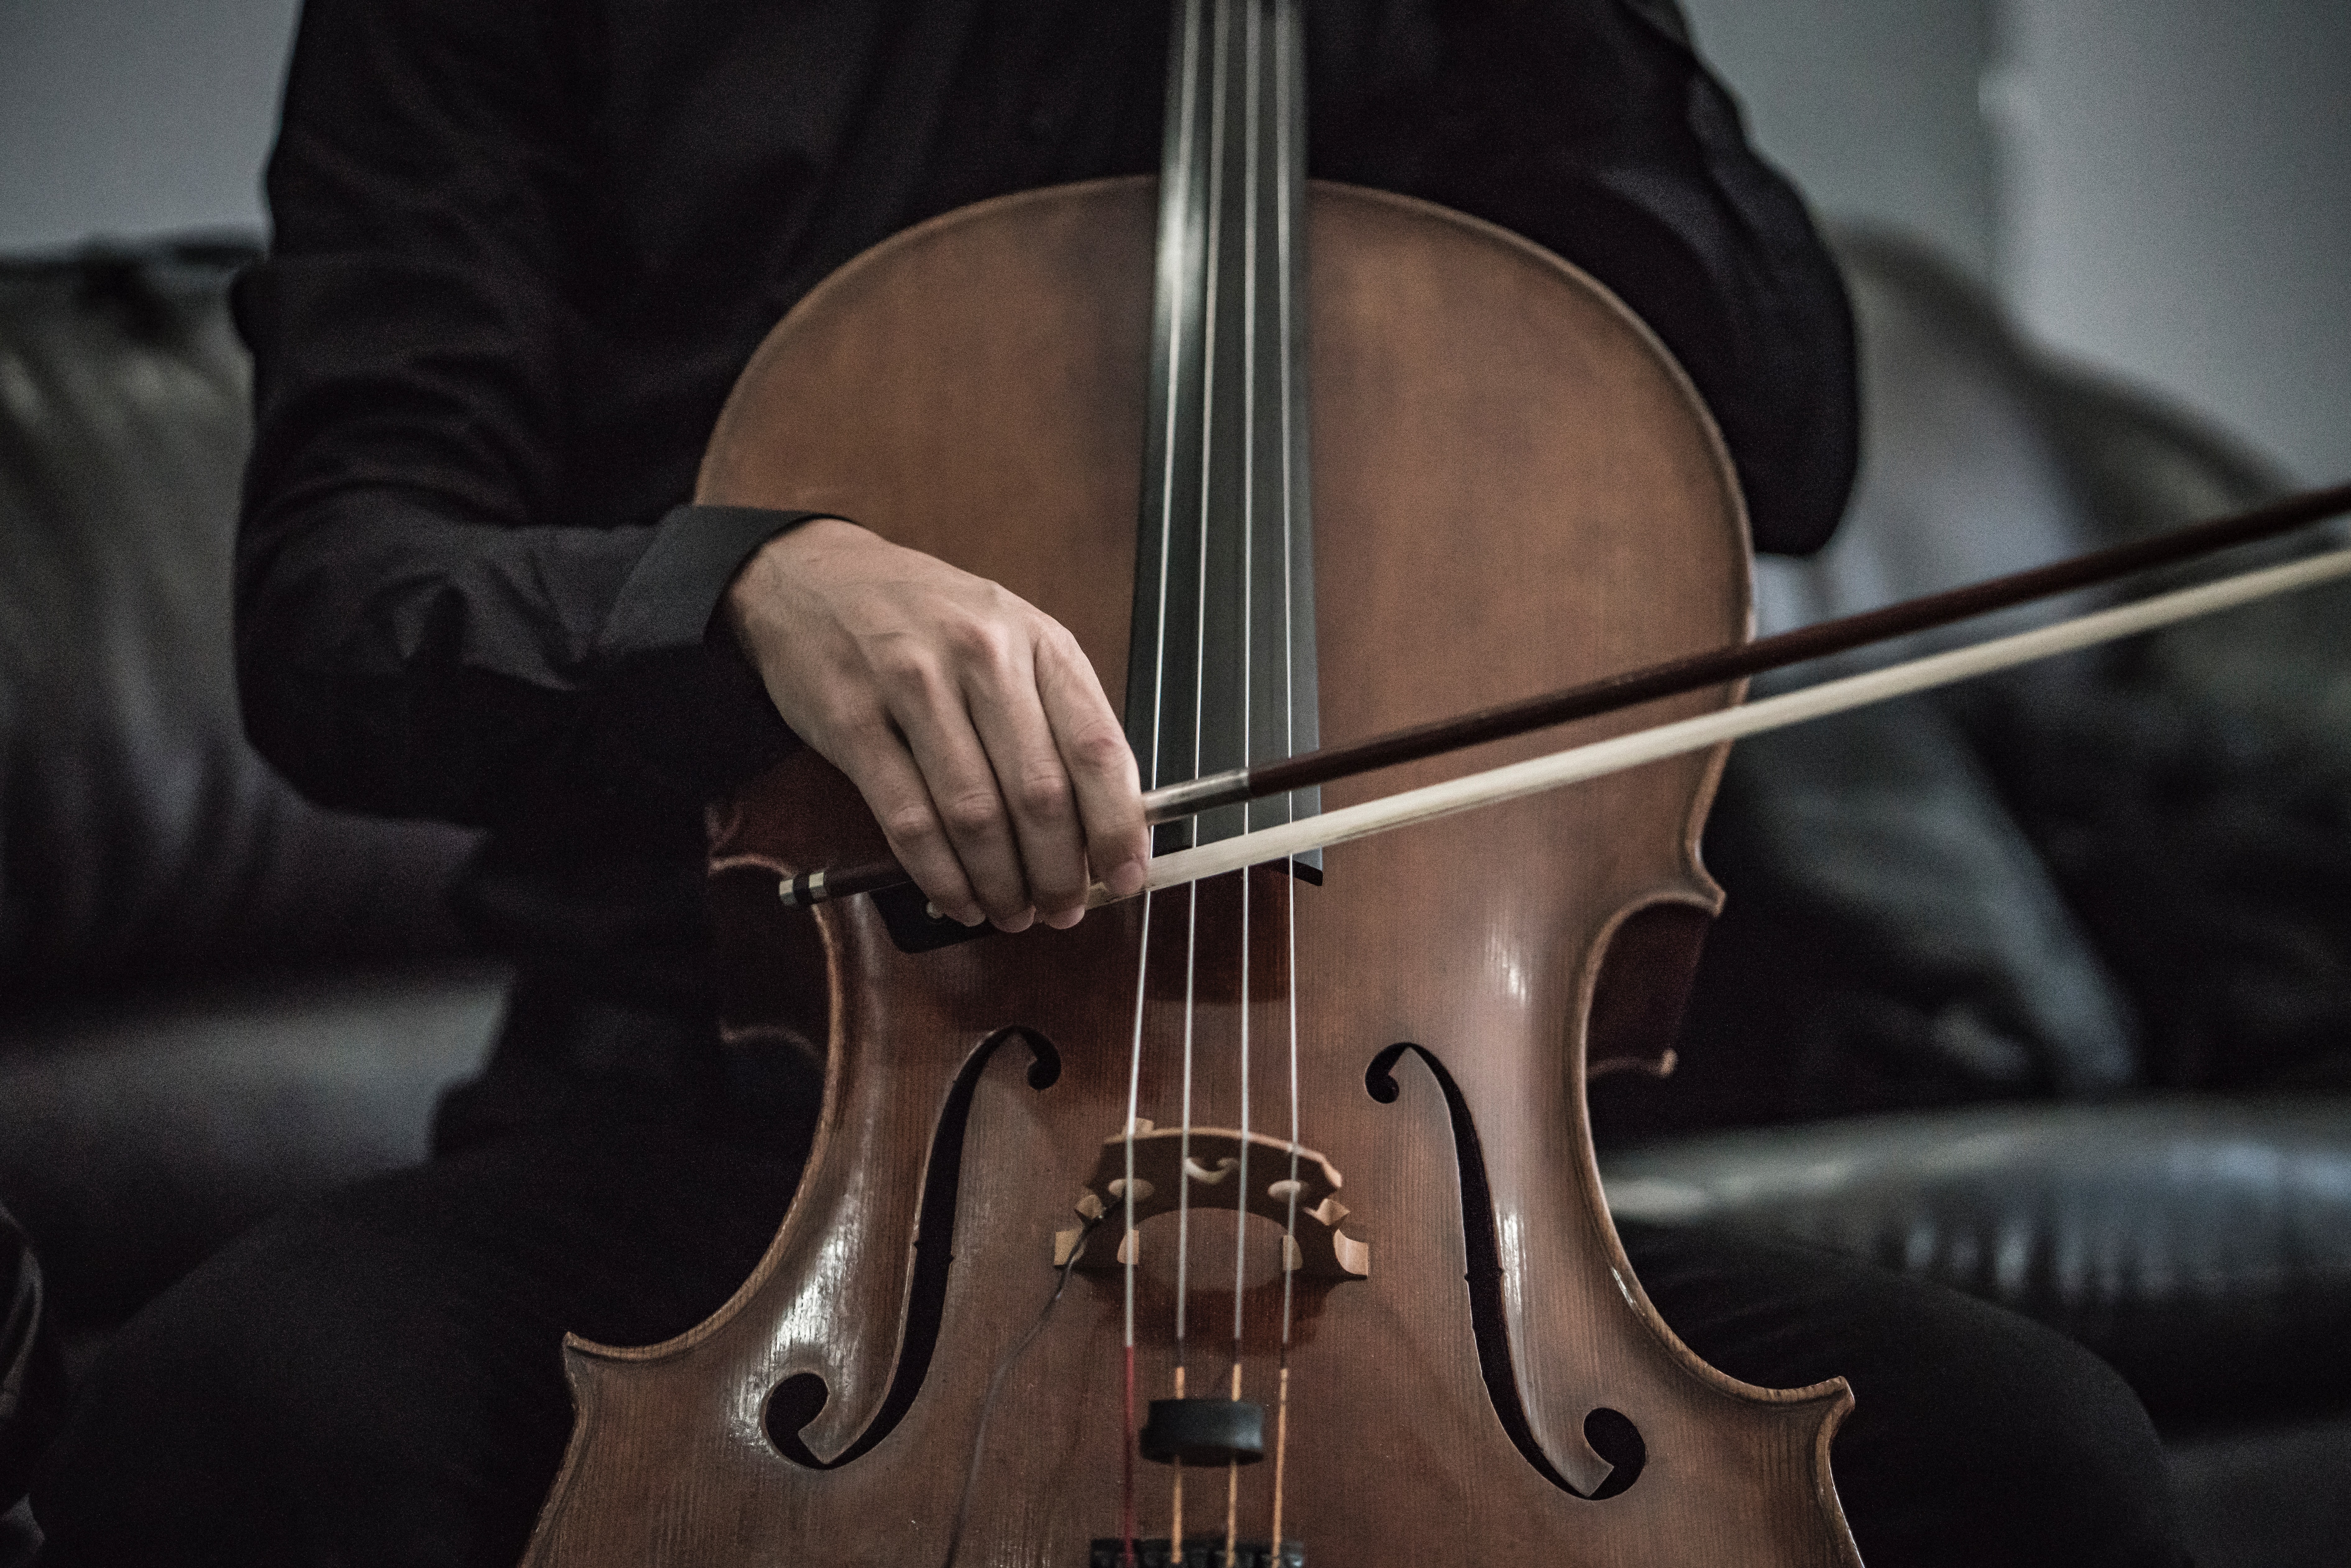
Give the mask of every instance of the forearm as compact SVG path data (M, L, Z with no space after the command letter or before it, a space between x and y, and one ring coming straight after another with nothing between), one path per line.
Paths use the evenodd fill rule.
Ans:
M726 583L760 544L794 521L792 514L683 511L657 526L610 529L507 525L457 517L445 500L417 492L360 486L250 519L240 550L237 654L248 730L260 751L311 798L339 807L508 827L524 814L583 807L637 789L709 793L782 754L792 743L746 664L710 623Z

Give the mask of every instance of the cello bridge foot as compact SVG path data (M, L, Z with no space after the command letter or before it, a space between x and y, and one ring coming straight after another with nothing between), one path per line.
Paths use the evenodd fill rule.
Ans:
M1133 1568L1227 1568L1224 1538L1219 1534L1187 1537L1180 1563L1171 1552L1169 1539L1162 1537L1136 1541L1132 1543ZM1283 1541L1278 1561L1266 1540L1237 1542L1231 1568L1306 1568L1303 1542L1290 1539ZM1118 1538L1097 1538L1092 1542L1088 1568L1126 1568L1127 1554Z

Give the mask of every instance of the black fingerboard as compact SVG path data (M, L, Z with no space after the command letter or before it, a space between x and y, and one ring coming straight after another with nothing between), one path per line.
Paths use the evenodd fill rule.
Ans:
M1148 789L1292 755L1319 746L1308 453L1304 277L1304 73L1296 0L1178 0L1171 50L1147 422L1125 726ZM1306 789L1161 826L1155 847L1162 852L1225 838L1319 810L1319 790ZM1320 854L1300 858L1300 871L1319 880Z

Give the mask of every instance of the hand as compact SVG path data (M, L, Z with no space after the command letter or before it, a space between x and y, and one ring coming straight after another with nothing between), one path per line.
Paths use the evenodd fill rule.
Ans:
M786 724L857 784L900 862L941 912L969 925L986 918L1009 932L1038 918L1064 928L1082 918L1089 868L1123 897L1141 889L1148 845L1135 762L1092 665L1069 631L1004 588L840 519L815 519L768 541L737 575L722 611Z

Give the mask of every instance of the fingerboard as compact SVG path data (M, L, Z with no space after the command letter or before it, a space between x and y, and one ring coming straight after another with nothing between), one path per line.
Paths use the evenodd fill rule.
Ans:
M1286 757L1318 747L1304 318L1304 68L1296 0L1177 0L1171 47L1155 284L1153 350L1125 723L1147 789ZM1306 789L1161 826L1155 847L1162 852L1216 841L1318 811L1319 790ZM1320 856L1301 857L1300 871L1319 880Z

